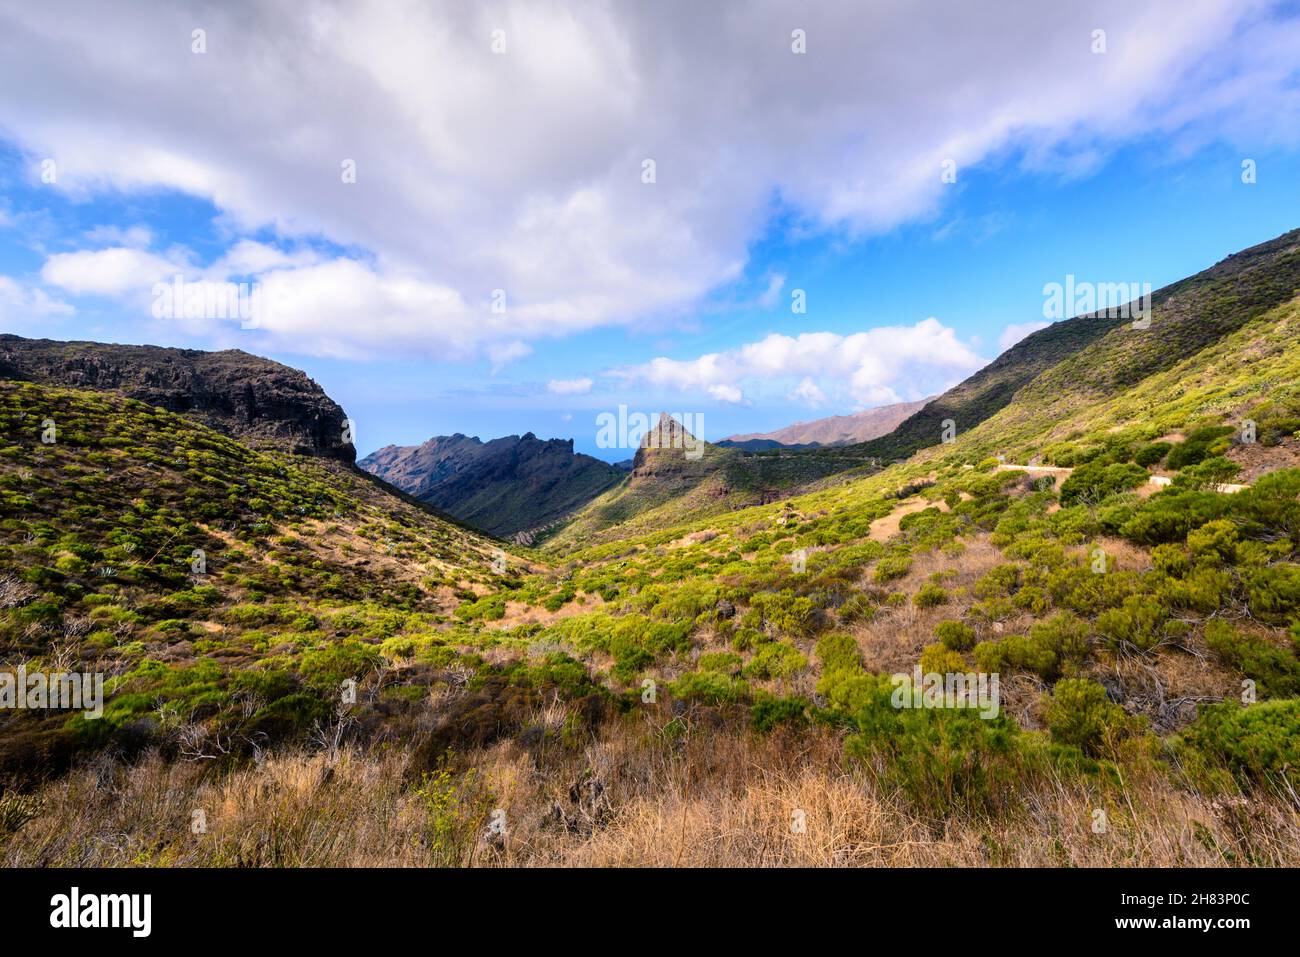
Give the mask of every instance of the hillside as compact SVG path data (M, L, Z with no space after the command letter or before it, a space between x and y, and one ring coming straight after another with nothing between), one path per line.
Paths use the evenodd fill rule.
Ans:
M1017 383L981 420L887 468L854 458L863 447L754 454L693 443L673 420L660 420L669 440L638 449L627 478L595 499L543 549L503 556L486 540L425 513L335 461L251 449L190 420L116 395L13 382L0 387L8 446L0 450L0 608L7 666L93 666L112 675L103 719L27 710L0 716L2 770L29 782L20 840L0 843L5 863L352 864L1294 866L1300 858L1293 780L1300 744L1300 298L1278 292L1293 282L1294 254L1273 242L1168 289L1147 331L1083 320L1056 324L998 372L931 402L969 408ZM898 676L920 675L930 690L900 697ZM213 808L202 836L186 828L193 807ZM483 837L498 810L510 823L505 836ZM205 578L189 570L195 546L209 556ZM41 785L34 770L71 766L70 773ZM40 441L45 419L60 423L57 444ZM341 707L337 691L352 680L357 698Z
M622 478L623 471L587 455L573 453L573 440L542 440L530 433L523 436L509 436L484 442L461 434L435 437L418 446L387 446L362 459L357 465L419 499L493 535L508 538L544 527L581 507Z
M0 335L0 377L72 388L110 391L188 416L219 431L257 445L352 462L356 457L344 411L301 371L237 350L211 352L157 347L26 339L12 335Z
M888 434L905 420L922 409L933 397L921 401L890 404L845 415L839 415L798 423L769 432L740 434L732 436L717 444L738 447L751 451L780 446L839 445L865 442Z
M655 448L639 447L628 477L566 520L548 541L548 546L560 550L591 542L606 542L705 516L767 503L789 495L819 487L824 482L846 481L876 469L876 462L840 449L773 450L754 453L687 438ZM656 430L672 435L681 427L665 414ZM688 456L685 441L699 452Z
M1057 322L1026 337L985 367L905 420L892 433L861 445L861 453L891 460L902 459L941 440L944 420L952 420L959 432L972 429L1010 403L1020 390L1041 375L1055 368L1054 381L1066 395L1082 387L1098 395L1133 385L1146 376L1168 368L1277 305L1289 301L1300 287L1300 229L1228 257L1205 271L1154 291L1152 329L1136 331L1128 319L1107 317L1098 313ZM1092 345L1105 342L1099 351L1088 352L1088 360L1066 362Z
M474 598L509 562L497 546L397 498L340 461L251 448L182 416L116 395L6 380L0 383L2 522L0 526L0 645L5 661L106 672L113 693L105 716L96 723L58 713L7 712L0 722L3 768L58 768L83 748L139 748L176 741L177 729L205 726L200 738L243 750L270 744L287 733L304 733L331 714L328 697L311 696L378 653L369 644L401 631L407 622L443 622L463 600Z

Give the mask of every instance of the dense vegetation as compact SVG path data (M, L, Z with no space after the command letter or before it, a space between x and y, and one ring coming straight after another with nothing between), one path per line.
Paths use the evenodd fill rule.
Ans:
M1099 812L1118 829L1108 862L1294 863L1300 857L1295 804L1300 708L1300 304L1292 300L1263 313L1236 270L1168 293L1166 304L1197 304L1222 320L1206 342L1152 330L1114 329L1040 374L980 424L888 468L865 466L755 505L698 491L743 460L705 471L671 449L638 458L644 477L664 478L634 504L607 497L547 549L511 552L386 493L342 464L254 450L184 418L128 399L16 382L0 386L5 445L0 450L0 646L9 667L99 670L111 675L104 718L25 710L0 716L7 834L40 816L21 810L38 778L100 753L152 768L195 761L242 781L271 756L318 752L333 767L349 746L378 757L402 749L401 780L384 784L385 799L417 808L426 860L470 862L486 809L500 806L587 848L658 801L679 800L685 822L691 787L715 780L718 808L774 787L752 755L783 765L784 781L815 771L823 799L845 773L930 837L973 828L979 856L940 859L1000 863L1011 859L1012 831L1044 836L1025 853L1041 864L1086 859ZM896 706L891 675L922 673L999 675L999 710ZM1164 858L1139 837L1169 804L1192 809ZM1290 253L1272 249L1279 282L1290 282ZM1101 365L1124 389L1097 389ZM245 847L236 860L283 860ZM769 469L798 468L798 461L773 456ZM91 851L80 845L58 853L83 861ZM57 441L41 441L47 419L57 423ZM1158 342L1177 346L1154 362Z

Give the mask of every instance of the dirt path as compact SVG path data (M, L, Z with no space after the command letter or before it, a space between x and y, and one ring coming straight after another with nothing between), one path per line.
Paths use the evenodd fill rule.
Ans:
M899 531L900 522L907 515L920 511L933 505L943 511L949 511L948 506L943 501L931 502L921 499L905 501L887 515L872 522L869 529L869 538L882 542L886 541Z

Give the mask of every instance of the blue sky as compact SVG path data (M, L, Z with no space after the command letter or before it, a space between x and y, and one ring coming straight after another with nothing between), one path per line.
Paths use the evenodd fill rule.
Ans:
M449 433L573 438L578 449L615 461L631 451L596 448L596 415L618 409L702 413L707 440L924 396L956 383L1043 320L1043 284L1066 279L1163 285L1300 225L1300 124L1296 120L1299 34L1291 5L1182 3L1182 29L1161 29L1160 13L1100 2L1066 15L1013 4L998 16L928 27L907 5L884 4L869 17L849 3L808 14L800 5L759 4L742 24L724 16L696 31L689 5L667 5L663 24L622 6L499 3L414 7L390 19L361 4L323 4L323 23L248 7L252 27L198 5L84 5L71 21L0 3L0 330L31 336L248 350L307 370L355 419L360 452ZM156 284L179 274L189 283L257 282L277 304L258 329L217 317L155 318ZM913 52L950 67L934 78L887 48L860 50L887 27L911 36ZM807 24L807 54L787 49L795 21ZM1107 24L1105 53L1090 50L1096 25ZM941 160L954 157L957 183L942 183ZM500 54L487 48L498 27L510 41ZM806 294L807 312L791 311L794 290ZM657 178L645 183L643 158L653 156ZM1256 182L1242 182L1245 159L1255 161ZM339 173L354 158L356 183Z

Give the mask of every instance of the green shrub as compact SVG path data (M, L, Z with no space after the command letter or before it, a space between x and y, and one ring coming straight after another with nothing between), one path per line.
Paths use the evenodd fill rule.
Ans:
M873 575L875 581L882 584L905 577L910 571L912 566L912 558L905 554L887 555L877 563Z
M845 756L877 767L886 786L900 789L921 816L942 818L952 814L991 814L1005 810L1011 784L1027 774L1028 754L1021 749L1016 723L1004 714L991 719L981 718L978 710L961 708L894 708L892 683L882 676L863 676L842 689L837 700L857 731L845 741Z
M786 589L780 592L755 594L751 600L751 610L756 610L764 621L778 630L797 637L807 637L817 629L819 622L819 611L810 598L803 596L796 597L792 589Z
M1034 622L1027 636L1010 636L1002 641L1001 659L1010 668L1034 672L1048 682L1057 680L1062 674L1076 670L1086 660L1089 650L1089 630L1087 624L1068 613L1060 613L1045 621Z
M947 603L949 599L948 592L940 585L933 583L926 583L918 590L913 599L916 606L922 608L935 607Z
M1240 470L1239 465L1221 456L1211 456L1192 466L1185 468L1175 478L1172 485L1176 488L1201 489L1215 489L1219 486L1230 482Z
M707 671L733 675L739 673L742 663L741 656L727 652L713 652L701 655L697 661L697 666L700 671Z
M1190 557L1184 547L1178 544L1167 543L1156 546L1151 552L1151 559L1156 570L1172 578L1180 578L1189 572L1191 568L1191 562Z
M1300 766L1300 698L1263 702L1246 707L1227 702L1207 707L1184 735L1186 742L1204 756L1223 763L1244 783L1276 782L1285 787L1288 780L1293 781Z
M940 643L934 643L923 648L919 661L920 668L924 674L938 674L943 675L967 672L966 662L961 654L946 647Z
M784 642L770 642L758 648L751 660L744 668L742 673L746 678L757 679L788 678L804 670L808 663L806 657L791 645Z
M668 689L674 697L685 700L699 700L712 705L738 702L748 697L748 686L743 680L714 672L691 672L684 675L668 684Z
M976 583L973 590L975 595L981 599L1009 596L1020 587L1021 579L1021 567L1015 564L1002 564L995 567L981 577Z
M861 651L856 641L850 634L832 632L820 639L815 648L815 653L820 661L823 674L838 671L860 671L862 667Z
M1172 448L1172 444L1167 442L1152 442L1139 449L1134 455L1133 460L1136 464L1144 468L1149 468L1159 463Z
M1190 609L1209 615L1218 610L1233 589L1233 578L1229 573L1221 569L1209 567L1198 567L1181 579L1165 579L1158 590L1158 597L1173 607Z
M974 629L969 625L959 621L943 621L936 626L935 636L943 646L957 652L963 652L971 650L975 645L976 634Z
M1229 500L1240 496L1229 497L1215 492L1170 489L1154 495L1136 509L1133 515L1121 528L1121 534L1138 544L1151 545L1184 541L1190 531L1225 515L1238 504Z
M1243 535L1268 540L1288 538L1294 543L1300 540L1300 469L1281 469L1261 476L1250 486L1229 499L1233 513L1243 524Z
M1300 566L1285 564L1252 569L1246 575L1247 597L1251 611L1255 616L1263 620L1280 624L1284 623L1300 614Z
M872 600L865 593L857 593L850 597L837 611L839 618L842 622L849 623L861 621L869 621L874 618L876 610Z
M760 734L765 734L782 725L800 725L806 722L810 702L805 698L800 696L778 697L762 691L756 693L750 712L751 727Z
M1140 486L1148 480L1148 474L1144 468L1130 463L1120 463L1104 465L1096 461L1079 467L1061 484L1060 501L1063 508L1077 503L1097 504L1109 496Z
M1096 756L1104 751L1129 730L1130 721L1121 707L1109 701L1105 689L1095 682L1085 679L1063 679L1056 684L1045 711L1045 719L1054 742L1079 748L1086 754Z
M1280 647L1261 637L1243 633L1222 619L1212 619L1206 623L1204 636L1207 645L1225 664L1238 670L1247 677L1255 681L1260 697L1270 698L1300 696L1300 662L1292 649Z
M1198 463L1220 450L1225 450L1230 443L1224 439L1234 431L1230 426L1201 428L1188 433L1185 440L1175 445L1169 452L1166 459L1166 466L1171 470L1179 470Z
M1167 617L1167 611L1155 597L1144 595L1132 595L1125 599L1122 607L1109 609L1097 617L1096 630L1115 644L1127 644L1142 650L1148 650L1158 644L1163 637L1163 627Z

